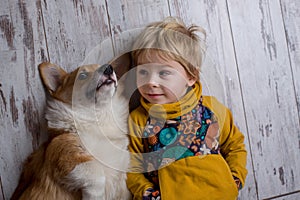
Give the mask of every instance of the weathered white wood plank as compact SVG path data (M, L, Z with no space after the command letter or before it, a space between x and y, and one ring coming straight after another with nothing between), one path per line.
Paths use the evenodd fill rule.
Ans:
M160 20L169 15L168 4L167 0L132 0L128 1L107 1L108 11L110 18L111 29L112 33L115 51L116 56L129 50L135 37L139 31L151 22Z
M300 162L299 137L299 121L295 96L287 46L279 1L275 0L271 2L266 0L247 0L243 1L235 0L228 0L230 17L238 66L242 89L251 146L257 184L259 199L267 198L273 196L291 192L299 189L300 185L300 171L298 166Z
M300 1L294 0L283 0L285 1L280 0L282 9L283 20L286 33L286 37L289 51L289 54L291 65L293 76L293 80L296 93L296 97L298 110L298 114L300 117L300 78L299 80L300 74ZM300 138L299 140L299 149L300 147Z
M78 0L75 1L68 0L64 1L43 1L42 5L44 17L45 28L45 32L47 40L49 55L51 62L55 63L70 71L82 63L95 62L95 58L91 59L90 56L91 51L99 45L105 38L110 37L110 33L106 8L105 4L105 0L92 0L88 1ZM112 51L111 49L106 51L108 52ZM87 56L90 58L86 60Z
M0 176L0 199L3 200L4 200L4 193L1 179L1 173Z
M194 23L203 27L207 33L207 48L205 60L201 76L201 83L205 86L204 91L205 94L215 96L222 102L231 109L236 123L239 128L245 135L245 142L248 152L248 164L247 162L248 175L244 189L240 193L240 199L257 199L256 195L255 182L253 176L253 171L249 144L247 134L248 136L244 112L241 90L237 68L229 18L227 10L226 0L217 1L197 0L186 1L180 0L170 0L170 5L171 15L180 16L188 24Z
M11 44L12 38L11 40L12 30L11 28L12 26L10 22L9 5L7 1L2 3L2 8L0 8L0 26L1 30L0 35L0 58L2 58L1 54L3 50L4 52L4 48L8 48L9 44ZM6 112L7 108L6 109L7 105L6 100L3 93L2 84L4 84L3 79L2 81L2 76L0 75L1 79L0 80L0 120L1 118L0 125L0 139L2 140L4 137L4 131L2 131L3 124L5 119L4 116L4 112ZM1 169L0 174L0 199L4 199L4 193L3 188L2 179L5 175L2 171L2 166L0 165ZM0 146L0 159L2 156L2 149ZM4 163L4 159L1 159L1 163Z
M298 191L298 192L290 194L285 195L280 197L277 197L265 199L262 200L299 200L300 198L300 191Z
M41 111L44 105L44 91L38 74L37 65L41 61L46 59L46 48L41 17L41 8L39 2L29 1L10 1L6 0L1 2L0 13L1 13L0 20L1 33L0 42L1 46L0 53L0 119L0 170L3 193L3 198L8 199L11 195L17 184L23 161L33 149L37 147L41 141L45 139L43 132L43 120Z

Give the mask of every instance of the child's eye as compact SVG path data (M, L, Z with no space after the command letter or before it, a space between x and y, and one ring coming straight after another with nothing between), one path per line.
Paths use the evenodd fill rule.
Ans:
M81 72L78 76L78 77L79 80L83 80L87 78L88 77L88 73L86 72Z
M147 75L148 73L146 70L142 69L138 71L138 74L141 75Z
M161 76L166 76L172 74L168 71L167 71L163 70L165 71L160 71L159 74Z

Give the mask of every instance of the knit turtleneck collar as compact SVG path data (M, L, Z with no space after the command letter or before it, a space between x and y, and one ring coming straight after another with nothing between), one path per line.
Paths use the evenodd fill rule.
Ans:
M148 102L146 102L144 98L141 98L141 106L148 112L151 117L167 119L173 119L185 114L191 110L198 104L202 91L201 84L198 82L196 82L183 98L177 102L168 104L152 104Z

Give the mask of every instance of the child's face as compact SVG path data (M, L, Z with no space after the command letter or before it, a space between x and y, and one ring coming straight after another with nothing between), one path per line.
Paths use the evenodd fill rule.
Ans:
M173 103L179 100L184 96L187 91L188 86L192 86L196 82L195 78L189 76L186 71L181 64L175 61L171 60L165 60L161 58L157 55L153 54L154 55L149 58L138 59L137 74L137 86L140 93L143 97L151 103L156 104L162 104Z

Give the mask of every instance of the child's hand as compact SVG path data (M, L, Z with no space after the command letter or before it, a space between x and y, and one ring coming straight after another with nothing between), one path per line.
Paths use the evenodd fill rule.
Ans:
M144 192L143 196L143 200L160 200L160 194L159 190L155 190L151 188L149 189L148 189Z
M242 185L240 179L234 176L233 177L237 186L238 190L242 189Z

